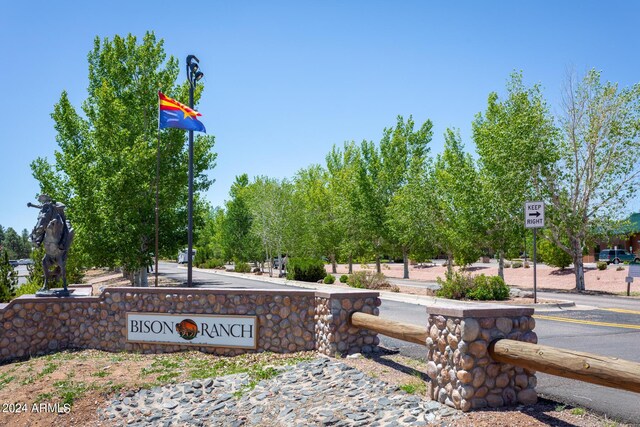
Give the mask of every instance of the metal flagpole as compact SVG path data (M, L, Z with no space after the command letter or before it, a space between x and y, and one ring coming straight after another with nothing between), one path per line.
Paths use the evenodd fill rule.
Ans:
M157 146L156 178L155 211L155 287L158 287L158 270L159 248L159 182L160 160L160 129L158 129Z

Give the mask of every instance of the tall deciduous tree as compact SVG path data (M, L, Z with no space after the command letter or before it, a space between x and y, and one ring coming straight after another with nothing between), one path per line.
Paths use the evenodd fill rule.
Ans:
M263 249L263 253L266 259L270 260L274 257L279 258L280 275L283 275L282 255L286 252L291 252L292 246L291 232L296 213L293 207L293 185L286 180L279 181L273 178L257 177L253 183L248 187L247 198L251 219L251 234L259 239Z
M359 187L357 183L358 172L360 169L361 155L359 147L353 142L346 142L341 149L335 146L326 157L327 170L329 175L329 191L335 198L336 224L343 237L340 246L340 251L347 260L349 273L353 273L353 258L362 253L365 243L365 231Z
M154 245L155 170L157 137L157 91L161 90L168 95L184 102L188 101L188 82L176 86L179 68L178 60L172 57L166 60L162 41L157 41L153 33L146 33L140 44L134 36L95 39L93 50L88 54L89 70L88 95L82 106L82 115L73 107L65 91L53 111L59 149L55 154L55 164L50 164L45 158L38 158L31 165L34 177L40 182L41 190L66 203L68 216L76 229L74 244L86 257L89 264L99 266L122 266L131 271L145 271ZM170 129L161 131L160 200L160 253L173 256L186 240L187 218L187 156L184 130ZM211 136L198 136L195 141L194 186L196 192L205 191L212 183L205 172L213 168L216 155L212 151L215 139ZM204 205L197 196L194 218L200 218ZM195 102L201 97L202 85L196 88Z
M440 250L446 254L448 259L448 274L451 275L453 258L460 265L470 264L479 258L481 251L477 243L482 237L481 197L479 185L479 177L472 158L464 152L464 148L459 134L448 128L445 134L445 143L444 152L437 156L431 181L431 185L435 190L433 199L435 240Z
M297 227L297 234L304 238L300 245L305 255L317 258L327 256L332 265L333 273L336 273L336 263L344 236L339 217L339 204L344 202L331 189L329 172L319 165L313 165L299 171L296 175L294 182L294 202L302 216L302 221Z
M431 223L429 204L429 190L426 186L428 154L429 150L428 144L432 137L432 122L428 120L418 130L414 131L414 120L410 117L405 124L400 117L396 126L391 133L392 146L399 152L406 152L406 159L402 165L402 154L392 169L394 173L389 186L389 198L386 209L386 219L389 238L393 246L399 247L402 253L404 266L404 278L409 278L409 255L414 249L428 245L429 237L432 233L430 229Z
M257 259L261 257L260 242L252 230L253 219L250 208L249 181L247 174L243 174L236 177L235 181L232 185L230 191L231 200L226 202L226 207L222 233L226 255L225 258L237 261L244 262Z
M640 164L638 160L640 152L640 83L628 88L619 88L617 84L603 83L599 72L591 69L580 82L572 75L568 77L563 100L564 114L560 121L561 137L558 142L558 160L550 167L540 169L540 191L545 194L548 204L547 211L550 236L555 244L571 255L575 268L576 290L585 291L583 253L592 232L612 229L614 219L622 219L627 201L635 195L640 185Z
M473 135L479 157L483 207L482 215L486 234L486 245L498 253L499 265L498 274L504 278L503 269L505 253L514 251L519 253L522 246L524 227L522 218L525 200L534 200L533 178L541 164L547 164L553 160L554 150L553 146L556 130L538 86L527 88L523 85L521 73L513 73L507 87L507 97L501 101L495 92L489 95L487 108L485 114L478 114L473 124Z

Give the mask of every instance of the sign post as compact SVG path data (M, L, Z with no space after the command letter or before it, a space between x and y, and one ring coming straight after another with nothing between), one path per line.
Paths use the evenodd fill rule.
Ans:
M545 206L543 202L526 202L524 210L525 222L525 228L533 228L533 261L534 283L534 304L537 304L537 274L536 270L537 256L537 229L544 227L545 218L544 211Z

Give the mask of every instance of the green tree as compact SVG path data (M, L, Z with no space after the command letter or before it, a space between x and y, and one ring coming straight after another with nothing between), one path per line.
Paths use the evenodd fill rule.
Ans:
M197 245L200 253L204 250L209 256L209 258L214 258L224 260L225 258L225 251L223 237L223 227L225 215L225 210L219 206L208 211L204 221L204 225L198 235Z
M550 167L540 167L539 191L544 194L547 201L546 211L548 230L551 240L572 257L576 279L576 290L585 291L583 259L583 251L595 231L601 232L615 229L617 219L624 215L623 207L636 193L640 185L640 163L637 158L640 151L640 84L621 89L614 83L603 83L599 72L591 69L580 82L573 76L568 77L563 102L564 115L560 120L561 134L557 141L557 159Z
M9 302L15 295L15 290L18 284L18 273L9 263L9 255L5 250L0 253L0 303Z
M486 245L498 254L499 266L498 275L504 279L503 269L505 253L522 251L524 227L522 219L525 200L534 200L534 184L532 178L540 165L552 161L555 129L539 87L526 88L523 83L521 73L513 73L507 87L507 97L501 101L495 92L489 95L486 113L477 115L473 124L473 136L479 157L483 207L483 213Z
M3 246L8 255L9 259L14 259L23 258L23 256L25 249L22 238L18 234L12 227L8 227L5 232L5 237Z
M337 262L344 236L339 215L339 204L344 203L337 192L332 191L330 178L331 174L319 165L313 165L298 172L294 180L294 204L302 214L299 223L296 227L297 233L303 239L296 245L300 250L300 255L318 258L325 255L332 265L332 271L336 274Z
M226 259L232 259L236 261L245 262L258 259L260 258L260 243L258 239L252 232L252 224L253 220L249 206L249 197L248 190L249 180L246 173L236 177L235 181L232 185L230 191L231 200L226 202L226 207L222 233L226 257Z
M155 182L156 144L161 140L160 191L160 254L173 256L186 242L187 216L187 152L184 144L186 133L178 129L157 130L157 91L161 90L169 96L185 102L188 98L188 82L176 86L179 69L178 60L171 56L166 62L162 41L157 41L154 33L146 33L140 44L133 35L95 40L93 50L88 54L89 70L88 96L82 105L82 115L72 106L67 93L63 92L53 112L59 150L55 154L55 163L51 164L44 158L38 158L31 165L34 177L40 182L41 190L66 203L69 218L76 229L74 244L80 252L86 255L90 266L122 266L129 271L139 271L142 284L146 284L146 267L154 247L155 231ZM195 141L194 172L194 186L196 193L206 191L212 182L205 172L214 167L215 155L212 151L215 139L211 136L198 136ZM206 206L196 194L194 218L200 218ZM202 84L195 91L196 104L202 92Z
M477 243L482 237L481 211L482 202L480 198L479 177L472 158L464 152L464 148L459 134L450 129L446 130L444 152L437 156L435 165L431 179L430 186L435 189L433 200L434 240L441 251L447 255L448 277L452 275L452 263L454 259L458 265L467 265L477 260L482 253Z
M361 159L360 148L353 142L346 142L341 149L335 146L326 157L326 166L328 174L328 185L329 193L333 195L336 220L336 228L342 236L338 252L347 258L349 274L353 272L353 258L363 252L366 245L365 238L364 216L362 214L362 207L357 180Z
M429 150L428 144L432 138L432 122L427 120L418 131L414 131L414 120L410 117L405 124L399 117L398 123L391 133L391 138L397 151L407 152L404 168L401 161L404 154L398 160L394 168L395 172L388 190L389 198L386 209L386 225L391 244L400 248L403 257L404 269L403 278L409 278L409 254L418 248L424 249L429 243L427 239L432 220L430 216L428 187L426 187L428 154Z

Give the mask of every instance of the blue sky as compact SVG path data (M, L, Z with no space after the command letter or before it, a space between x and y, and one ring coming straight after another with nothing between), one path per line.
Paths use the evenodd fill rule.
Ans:
M350 140L379 140L384 127L393 126L397 115L412 116L418 124L429 118L435 123L432 153L441 152L445 128L458 127L469 152L474 150L470 128L474 115L484 110L489 92L502 92L512 70L523 70L526 84L540 83L553 111L559 112L559 97L567 68L582 72L592 67L603 71L604 79L628 86L640 81L639 31L640 2L628 1L431 2L423 1L252 1L182 3L158 1L54 2L5 2L0 13L0 74L5 102L5 117L0 133L0 225L20 230L34 226L36 211L25 206L39 191L28 164L39 155L51 158L57 146L50 112L64 89L78 109L87 95L87 56L95 37L132 34L140 37L149 29L165 41L165 51L181 60L192 53L200 57L206 88L199 110L209 133L216 136L217 167L209 173L216 181L206 196L214 206L223 203L236 174L291 177L298 169L321 162L332 146ZM631 201L628 208L640 212L640 201Z

